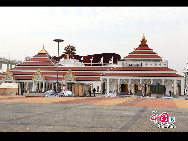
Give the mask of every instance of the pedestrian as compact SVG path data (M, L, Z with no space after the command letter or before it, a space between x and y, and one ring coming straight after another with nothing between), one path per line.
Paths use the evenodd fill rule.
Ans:
M170 96L171 98L171 91L169 91Z
M93 91L95 97L95 95L96 89L94 87Z

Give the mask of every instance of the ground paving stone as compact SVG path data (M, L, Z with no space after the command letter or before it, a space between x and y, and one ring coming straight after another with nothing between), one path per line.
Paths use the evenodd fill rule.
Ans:
M153 99L148 100L143 98L135 98L130 100L124 99L126 100L116 98L107 98L108 102L104 102L106 98L103 97L102 99L98 98L94 98L84 102L82 97L82 100L66 99L70 101L66 104L62 102L53 103L35 103L13 102L0 102L0 132L188 132L188 108L183 107L180 101L167 100ZM150 118L153 110L158 111L159 115L163 112L168 112L169 116L174 116L176 119L176 123L175 121L176 128L172 129L166 129L158 128ZM109 101L113 101L114 99L116 104L108 105ZM178 106L171 106L175 103L181 105L182 108L178 108ZM117 104L119 100L121 104ZM53 100L48 101L54 102L54 98ZM161 105L158 107L155 105ZM98 103L101 101L101 104ZM62 101L66 101L65 99ZM151 105L153 101L153 105Z

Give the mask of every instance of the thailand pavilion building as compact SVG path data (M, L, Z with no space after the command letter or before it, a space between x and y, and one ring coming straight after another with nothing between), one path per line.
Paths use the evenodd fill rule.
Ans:
M69 45L65 47L65 51L60 57L52 56L47 52L43 46L42 50L32 57L19 64L5 72L0 75L0 81L5 83L12 82L18 83L19 89L19 94L28 93L40 92L44 92L48 90L56 90L58 84L61 90L69 88L71 89L71 84L76 83L90 84L91 89L95 88L97 93L105 94L106 93L132 94L143 93L147 93L148 86L149 84L158 83L166 86L166 95L168 95L171 90L173 95L184 95L184 77L176 73L178 72L168 67L168 62L164 60L147 45L147 41L143 35L140 45L125 57L123 59L119 54L113 53L106 53L83 56L76 55L76 50L74 46ZM58 83L56 82L58 77Z

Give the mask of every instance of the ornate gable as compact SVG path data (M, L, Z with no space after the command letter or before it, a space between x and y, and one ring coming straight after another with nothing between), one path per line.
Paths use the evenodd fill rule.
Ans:
M64 78L63 76L63 80L68 81L75 81L76 80L70 69L69 69L65 76Z
M35 81L40 80L43 81L41 80L45 80L45 78L41 72L40 73L40 69L38 69L38 70L32 78L32 80L36 80Z
M9 68L8 71L4 74L6 75L2 76L2 80L9 81L11 81L15 79L15 78L11 71L10 70Z

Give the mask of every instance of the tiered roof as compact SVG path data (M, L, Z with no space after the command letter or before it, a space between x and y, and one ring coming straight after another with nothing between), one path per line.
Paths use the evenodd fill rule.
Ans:
M100 81L100 77L103 76L114 76L114 78L117 78L117 76L138 77L184 77L176 73L176 70L171 69L167 67L119 67L95 66L73 67L69 67L59 66L58 69L58 76L59 81L63 80L69 69L74 76L77 82L78 81ZM24 62L19 64L15 67L9 70L14 77L14 80L34 80L34 76L38 76L37 75L47 81L50 80L56 81L57 77L57 68L51 57L48 53L44 48L44 46L43 45L43 49L30 59L29 59ZM132 55L137 55L141 57L145 57L150 55L151 53L151 56L158 56L154 51L147 46L146 41L144 35L141 42L141 45L131 53L129 54L127 58L128 58ZM4 75L5 77L6 72L0 74L0 79L2 79ZM147 55L142 55L145 54Z
M147 43L147 39L146 41L145 37L143 33L143 39L142 37L141 43L133 52L129 53L129 55L123 58L126 60L131 59L141 59L139 60L146 59L155 59L159 60L163 59L161 57L157 55L158 54L154 52L152 48L151 50L146 43Z
M33 58L29 59L24 62L17 65L18 66L25 66L23 67L28 66L37 66L35 67L40 66L55 66L55 65L50 58L50 56L46 50L44 49L44 45L43 48L40 52L39 51L37 55L33 56Z

